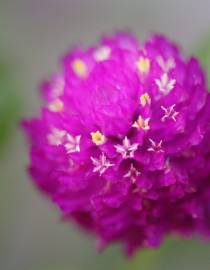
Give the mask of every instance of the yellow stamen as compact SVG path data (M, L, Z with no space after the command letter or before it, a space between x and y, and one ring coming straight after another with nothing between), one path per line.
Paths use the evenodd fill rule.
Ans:
M138 129L149 130L150 128L149 124L150 118L143 119L140 115L137 120L137 121L134 122L133 127L137 128Z
M75 59L72 63L72 67L76 75L80 77L81 78L86 78L87 74L87 67L84 61L80 59Z
M60 99L56 99L50 103L48 107L50 111L54 112L58 112L62 111L64 106L62 101Z
M147 74L149 72L150 68L150 60L148 58L140 57L138 61L137 62L137 67L140 72L140 73L145 74Z
M91 135L93 143L95 143L97 145L101 145L105 143L106 139L104 135L99 131L95 131L97 132L92 132Z
M143 94L142 94L140 98L140 102L143 107L147 104L150 104L151 103L151 99L148 93L147 92Z

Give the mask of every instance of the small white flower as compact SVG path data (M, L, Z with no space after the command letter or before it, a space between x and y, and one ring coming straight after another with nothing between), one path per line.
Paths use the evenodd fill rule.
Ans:
M95 61L100 62L104 61L109 59L111 52L111 48L107 46L102 46L97 49L96 50L93 55L93 56L95 60Z
M94 167L93 172L99 172L100 176L101 175L110 167L114 166L114 164L112 164L109 162L103 152L102 155L100 155L99 159L98 159L91 157L91 159L93 163Z
M161 141L157 143L151 139L149 139L150 143L151 143L151 147L147 149L149 150L147 151L154 152L163 153L164 151L162 148L162 139Z
M48 109L53 112L55 113L62 112L64 108L64 105L62 101L58 98L52 101L48 104Z
M66 136L67 142L65 144L65 148L68 154L69 153L80 152L80 145L81 135L75 136L75 137L68 133Z
M167 108L166 108L163 106L161 106L161 107L165 114L164 115L161 119L162 122L166 121L166 119L171 119L169 118L173 119L174 122L176 122L176 118L179 113L180 112L175 111L174 108L176 105L177 104L173 104L173 105Z
M56 128L52 128L51 132L52 133L48 134L47 139L49 143L49 144L58 146L59 145L63 143L63 140L66 134L66 131L65 130L61 130Z
M124 176L124 178L130 178L133 183L135 183L136 179L138 176L139 175L141 174L133 165L132 163L129 170Z
M175 62L173 58L171 57L166 60L164 60L162 56L158 56L156 59L158 64L161 68L164 73L168 73L171 69L175 68L176 64L175 66Z
M124 159L128 158L132 158L134 157L134 153L137 149L139 144L137 143L131 144L128 138L126 136L123 141L123 144L121 145L115 145L116 151L121 154Z
M148 131L150 128L149 121L150 123L150 118L143 119L141 115L139 115L138 120L133 123L132 127L139 129L141 129L145 131Z
M155 82L159 88L160 91L165 95L166 95L173 89L176 82L176 80L175 79L171 79L169 78L167 73L164 73L161 77L160 79L155 79Z

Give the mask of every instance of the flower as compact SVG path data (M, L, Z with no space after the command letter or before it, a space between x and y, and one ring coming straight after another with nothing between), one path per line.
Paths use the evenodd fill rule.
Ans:
M137 67L140 73L148 73L150 69L150 60L148 58L140 57L138 61L137 62Z
M160 152L158 153L163 152L164 152L162 148L162 141L163 143L162 139L161 141L157 143L150 138L149 140L151 144L150 148L148 148L148 151L153 152Z
M123 159L129 158L133 158L134 157L134 153L137 149L138 147L138 143L131 144L128 138L126 136L123 141L123 144L121 145L115 145L116 151L122 155Z
M99 172L100 176L101 175L110 167L114 166L114 164L112 164L109 162L103 152L102 154L99 158L99 159L91 157L92 162L95 167L94 166L93 172Z
M140 172L135 168L133 164L131 164L129 171L123 176L126 178L130 178L133 183L135 183L137 176L140 175Z
M170 70L175 68L175 63L173 58L172 57L165 60L162 58L163 57L159 55L156 60L157 60L157 62L161 68L163 72L167 74Z
M63 110L63 103L60 99L57 99L53 100L51 103L50 101L48 107L50 111L55 112L59 112Z
M163 121L163 122L167 120L165 119L170 119L170 118L174 121L176 122L176 117L178 116L179 112L176 112L174 109L174 108L176 105L177 104L173 104L173 105L167 108L166 108L163 106L161 106L161 107L164 112L164 114L162 118L161 117L161 121Z
M168 73L163 73L160 79L156 79L155 82L159 88L160 92L161 92L165 95L166 95L173 89L176 82L176 80L174 79L169 78Z
M71 134L67 134L67 141L64 145L65 148L67 153L69 153L80 152L80 145L81 135L75 136L74 138Z
M64 130L60 130L56 128L53 128L51 132L49 133L47 137L48 141L49 144L54 145L61 145L63 141L65 134L66 136L66 131Z
M91 132L92 141L97 145L101 145L105 143L106 138L105 137L100 131L95 131L97 132Z
M143 119L141 115L139 115L138 120L134 122L135 123L131 126L136 128L138 129L149 130L150 128L149 124L150 118Z
M154 35L141 45L132 34L118 33L112 37L103 37L99 44L86 50L79 48L72 50L63 58L62 71L42 84L42 91L45 103L38 118L23 121L23 125L30 139L31 157L29 171L37 186L48 195L59 208L63 216L74 221L97 236L101 248L116 241L121 243L129 256L139 248L158 246L164 238L170 234L189 235L198 234L209 237L210 231L210 105L210 97L204 73L197 59L184 57L177 45L160 35Z
M87 75L87 67L85 63L85 62L80 59L75 59L72 63L72 68L74 72L77 76L81 78L85 78Z
M149 104L150 106L151 100L151 99L148 93L147 92L143 94L140 96L140 103L143 107L147 105L145 104Z
M102 46L95 51L94 52L93 56L95 60L96 61L101 62L99 61L104 61L109 59L111 52L111 48L107 46Z

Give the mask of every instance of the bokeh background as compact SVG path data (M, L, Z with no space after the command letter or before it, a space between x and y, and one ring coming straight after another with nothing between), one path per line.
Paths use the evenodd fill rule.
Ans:
M205 0L40 0L0 0L0 270L101 270L105 269L126 270L169 270L191 269L210 270L210 243L196 239L183 240L172 238L167 239L159 250L146 250L139 253L131 260L124 258L118 246L112 246L101 254L97 254L93 238L79 231L72 225L62 223L57 209L35 189L26 173L26 165L28 161L25 139L18 125L18 121L23 115L29 117L36 113L41 103L38 91L38 85L41 80L57 69L59 57L73 44L82 43L89 44L96 41L102 33L112 32L118 29L129 29L135 32L141 39L145 39L151 31L155 31L163 33L182 45L184 51L188 54L192 53L199 56L208 73L210 74L210 0Z

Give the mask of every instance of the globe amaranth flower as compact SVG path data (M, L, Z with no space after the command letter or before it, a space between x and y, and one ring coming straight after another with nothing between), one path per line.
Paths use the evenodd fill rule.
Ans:
M177 46L161 35L154 35L142 45L134 36L126 33L118 33L111 37L105 37L95 46L88 48L74 48L63 59L61 71L42 84L42 91L45 103L39 117L24 121L24 127L31 140L31 158L30 173L36 185L50 197L54 203L58 205L64 218L73 220L98 237L99 248L113 242L120 242L127 254L131 254L139 247L157 247L167 234L178 234L188 236L198 234L206 237L210 236L210 141L210 99L203 70L196 59L184 57Z

